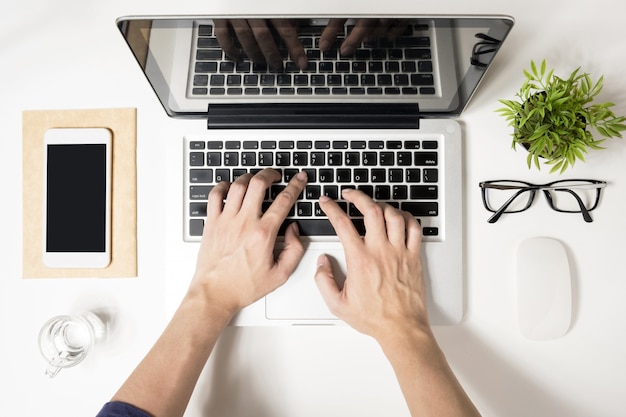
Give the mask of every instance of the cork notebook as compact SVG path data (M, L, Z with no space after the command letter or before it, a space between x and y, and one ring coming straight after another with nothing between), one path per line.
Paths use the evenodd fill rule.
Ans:
M24 111L22 120L23 176L23 278L78 278L101 277L137 277L136 152L136 108L116 109L70 110L44 110ZM44 133L51 128L73 128L97 127L108 128L112 133L112 183L111 206L111 263L105 268L100 269L62 268L48 268L43 263L43 191Z

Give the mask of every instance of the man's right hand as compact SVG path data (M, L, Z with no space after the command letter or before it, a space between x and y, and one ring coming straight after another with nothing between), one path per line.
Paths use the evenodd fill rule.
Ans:
M343 190L343 197L363 213L366 230L365 236L361 238L346 213L333 201L326 197L319 198L321 207L328 217L344 247L347 267L347 276L342 290L337 286L331 264L325 255L320 256L315 280L323 297L332 313L359 331L372 336L381 343L398 334L403 334L407 327L423 330L430 334L426 305L426 295L420 255L421 239L421 229L417 221L408 213L396 209L386 203L377 203L359 190Z

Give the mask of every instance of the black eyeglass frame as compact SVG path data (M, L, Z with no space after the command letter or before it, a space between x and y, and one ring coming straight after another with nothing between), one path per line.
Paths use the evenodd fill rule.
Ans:
M535 198L537 191L543 191L550 207L557 212L570 213L582 213L584 221L589 223L593 221L589 213L595 209L599 202L602 188L606 187L606 181L585 179L569 179L555 181L544 184L534 184L523 181L515 180L502 180L484 181L479 183L484 207L489 211L494 213L488 220L489 223L494 223L505 213L518 213L527 210L532 204ZM511 190L518 190L500 208L496 209L492 208L488 203L486 193L488 189ZM580 211L559 209L555 205L550 191L562 192L566 192L572 195L578 203ZM596 197L594 202L590 208L587 208L580 197L573 189L589 189L591 188L596 189ZM518 210L510 211L506 209L524 192L531 193L526 206ZM517 185L505 185L506 182L516 183L525 185L525 187ZM564 183L569 183L569 185L564 187L558 186ZM580 184L570 184L573 182L580 182Z

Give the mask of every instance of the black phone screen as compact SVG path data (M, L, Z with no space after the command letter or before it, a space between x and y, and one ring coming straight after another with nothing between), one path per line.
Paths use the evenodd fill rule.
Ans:
M106 214L107 206L106 193L107 189L106 144L55 144L47 146L47 172L46 231L46 252L106 252Z

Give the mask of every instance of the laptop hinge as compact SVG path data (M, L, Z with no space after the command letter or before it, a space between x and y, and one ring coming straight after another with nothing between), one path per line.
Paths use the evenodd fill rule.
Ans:
M419 129L419 107L417 103L292 103L265 103L243 104L209 104L208 109L208 129Z

